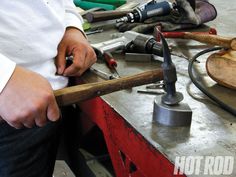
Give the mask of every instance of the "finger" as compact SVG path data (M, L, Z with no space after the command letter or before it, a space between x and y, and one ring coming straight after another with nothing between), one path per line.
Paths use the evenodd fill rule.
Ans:
M24 127L29 128L31 128L35 126L35 122L34 118L37 112L35 111L31 111L33 112L23 112L23 113L18 119L20 120L21 124L25 125L24 126Z
M9 119L9 120L4 118L4 116L0 116L1 121L0 122L5 122L11 126L12 127L17 128L15 129L20 129L24 127L22 123L18 120L14 119Z
M31 128L35 126L35 122L34 119L30 118L26 120L22 123L24 126L24 127L29 128Z
M0 122L3 122L4 120L0 115Z
M96 53L95 55L94 49L92 49L91 47L89 48L88 49L87 55L84 61L85 62L84 65L84 69L83 67L81 71L80 69L80 75L89 68L96 62L97 58Z
M85 68L79 70L78 72L73 74L73 76L80 76L89 68L94 64L92 63L90 63L85 66L87 67L83 67Z
M88 56L85 60L84 67L78 71L75 75L76 76L80 76L81 75L89 68L95 63L97 59L95 53L94 54L92 50L91 54L90 52Z
M72 74L69 75L74 77L77 76L81 76L84 71L80 69L79 71L75 72Z
M96 59L96 58L94 59L85 59L84 67L83 65L81 68L79 66L75 66L75 65L70 68L71 69L70 71L68 67L67 70L68 68L67 74L69 74L64 76L80 76L89 68L95 63ZM65 75L65 72L64 73Z
M46 125L47 121L47 118L46 113L47 115L46 111L41 111L41 113L40 111L35 119L35 124L39 127L44 127L42 126Z
M83 53L82 51L81 53L77 51L78 52L74 52L73 55L73 61L72 66L71 64L68 68L67 67L64 71L63 75L66 76L75 76L76 74L77 73L82 69L84 68L86 57Z
M56 121L60 118L60 114L58 106L55 99L51 99L49 102L49 104L47 110L47 116L48 120L52 121Z
M20 129L24 127L24 125L19 122L14 122L6 121L9 125L17 129Z
M77 65L74 63L69 67L67 68L66 69L63 74L65 76L74 76L80 71L82 67Z
M55 64L57 68L57 74L61 74L59 75L63 74L64 71L66 66L66 48L64 47L59 47L57 56L56 56L55 60Z
M86 67L84 71L91 67L96 61L97 60L96 55L92 55L91 57L85 60L85 65Z

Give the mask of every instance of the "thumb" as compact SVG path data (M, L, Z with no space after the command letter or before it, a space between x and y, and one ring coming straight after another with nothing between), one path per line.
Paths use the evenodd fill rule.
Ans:
M47 118L51 121L57 121L60 117L60 112L57 104L55 99L56 98L52 99L49 103L47 110Z
M57 68L57 74L62 75L65 69L66 61L66 51L65 49L62 49L58 50L58 53L55 59L55 64Z

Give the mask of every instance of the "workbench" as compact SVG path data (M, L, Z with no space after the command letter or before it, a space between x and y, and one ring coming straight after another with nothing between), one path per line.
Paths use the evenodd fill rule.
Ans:
M172 56L173 62L175 63L178 75L178 80L176 84L177 90L183 93L184 97L184 102L188 103L193 112L191 127L168 127L158 124L152 120L153 108L153 102L156 95L137 93L137 90L146 87L142 86L116 92L83 102L80 106L84 116L91 119L102 130L115 171L117 177L126 177L130 176L135 177L168 177L173 176L175 158L183 156L230 156L236 158L236 117L220 108L191 83L187 72L188 60L178 57ZM230 1L230 5L226 2L219 0L215 0L211 2L216 6L218 13L218 17L213 21L205 25L216 28L219 35L233 37L236 35L235 11L236 1ZM196 65L195 70L201 78L198 78L208 89L227 103L236 108L236 92L232 90L219 86L207 76L205 69L205 61L208 54L199 58L200 63ZM131 75L160 67L161 62L138 63L124 61L124 56L119 54L114 54L118 61L118 67L117 69L121 76ZM189 57L206 48L206 46L195 41L173 40L168 40L168 43L179 46L178 51ZM89 39L91 43L95 43L110 39L110 34L114 33L116 29L109 29L100 34L90 35ZM91 73L87 73L81 78L85 82L97 82L101 80L99 77ZM96 63L93 67L109 72L104 63ZM234 170L232 174L227 176L236 176L236 162L234 162ZM187 176L183 174L178 176Z

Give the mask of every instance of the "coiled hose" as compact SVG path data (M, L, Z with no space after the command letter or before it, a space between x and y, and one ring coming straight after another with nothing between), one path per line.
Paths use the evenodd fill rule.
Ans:
M223 102L215 96L212 94L197 81L194 76L193 71L193 65L197 58L204 54L214 51L224 49L221 47L214 47L212 48L206 49L198 53L193 57L192 58L189 62L188 69L189 76L191 80L198 89L200 90L211 99L214 101L221 107L225 110L229 112L235 116L236 116L236 109L232 107L231 107Z

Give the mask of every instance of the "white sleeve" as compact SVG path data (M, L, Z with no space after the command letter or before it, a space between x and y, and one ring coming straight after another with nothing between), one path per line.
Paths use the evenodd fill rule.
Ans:
M65 19L66 21L66 25L67 27L71 26L75 27L79 29L83 32L83 28L82 26L83 22L83 18L81 16L76 10L76 8L73 2L73 0L64 0L65 8L66 15Z
M15 68L16 64L17 63L15 63L6 57L4 55L0 54L0 93L1 93L11 76Z

